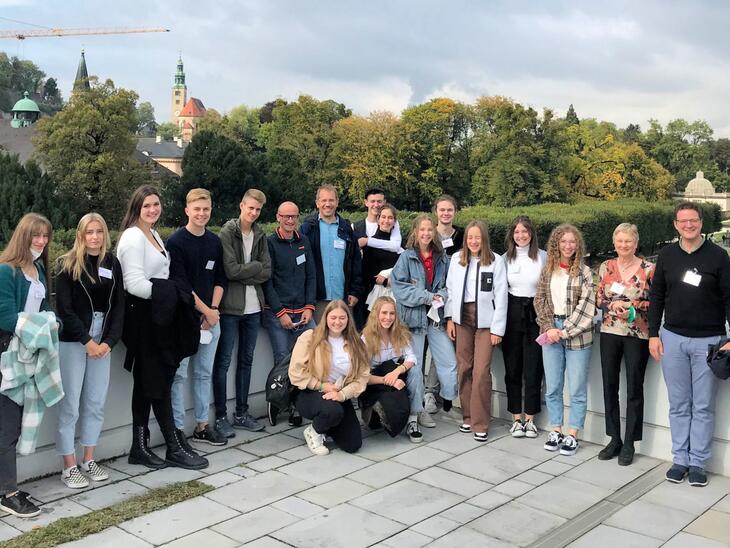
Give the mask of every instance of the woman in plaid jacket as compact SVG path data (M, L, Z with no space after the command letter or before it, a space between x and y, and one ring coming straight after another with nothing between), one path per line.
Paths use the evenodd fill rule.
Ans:
M537 339L543 346L543 357L546 385L545 400L552 429L544 446L545 450L554 451L559 450L562 455L573 455L578 447L577 437L578 431L583 429L587 407L587 381L593 335L593 321L596 311L594 287L591 270L583 263L584 249L583 237L573 225L563 224L554 229L548 242L546 263L539 280L534 305L541 336ZM568 373L571 406L568 435L563 435L563 391L566 368Z

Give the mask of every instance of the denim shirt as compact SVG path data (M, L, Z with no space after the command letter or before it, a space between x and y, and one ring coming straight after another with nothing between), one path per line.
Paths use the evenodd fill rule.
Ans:
M345 241L339 238L338 234L339 222L339 216L331 224L319 217L320 246L326 293L326 300L344 299L345 295L345 286L344 263L346 248Z

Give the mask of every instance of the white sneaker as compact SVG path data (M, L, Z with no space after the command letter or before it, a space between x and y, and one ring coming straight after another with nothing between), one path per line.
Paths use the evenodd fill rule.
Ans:
M406 432L409 438L412 443L419 443L423 440L423 436L419 429L417 421L412 421L408 423L406 428Z
M521 420L515 420L511 428L510 429L510 433L512 437L517 438L523 438L526 434L525 428Z
M61 479L66 486L72 489L82 489L88 487L90 484L87 478L83 476L78 466L74 466L63 470Z
M438 412L438 408L435 395L432 393L426 393L424 397L424 408L427 413L434 414Z
M80 467L82 471L87 477L93 481L98 482L104 481L108 480L110 476L106 470L97 464L93 459L89 461L81 464Z
M422 426L428 428L432 428L436 427L436 423L431 417L429 413L424 410L418 414L418 423Z
M530 419L525 422L523 426L524 433L527 438L538 438L538 430L533 421Z
M310 451L314 454L320 456L329 454L329 449L324 444L324 436L316 432L311 424L305 428L303 432L304 437Z

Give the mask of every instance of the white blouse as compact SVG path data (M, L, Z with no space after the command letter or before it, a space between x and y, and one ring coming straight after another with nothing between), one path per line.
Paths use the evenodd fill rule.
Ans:
M142 299L151 299L152 285L150 279L154 278L167 279L169 275L169 267L170 263L169 256L157 232L152 230L153 236L163 251L158 250L147 238L142 230L136 226L126 229L122 234L117 245L117 256L122 268L124 287L129 293Z
M518 297L535 297L537 286L541 272L545 264L546 254L544 250L538 250L538 255L537 260L532 260L529 256L529 246L517 247L515 259L507 262L507 271L508 287L509 294Z

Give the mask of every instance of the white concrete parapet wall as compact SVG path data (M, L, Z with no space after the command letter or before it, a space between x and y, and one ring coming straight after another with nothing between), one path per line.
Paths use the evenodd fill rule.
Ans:
M97 458L100 460L126 454L131 443L131 412L132 376L123 367L124 349L122 344L112 352L111 378L106 407L104 428L97 448ZM668 399L659 364L650 359L644 384L645 402L643 440L637 446L637 452L661 459L671 460L671 442L668 418ZM31 455L19 457L18 470L20 481L61 471L61 461L55 451L56 409L52 408L46 412L40 431L37 451ZM593 346L588 385L588 410L585 429L579 436L586 441L602 444L606 442L600 361L600 335L597 335ZM719 382L716 409L717 418L713 443L713 457L708 469L730 477L730 380ZM252 415L265 416L264 382L273 362L268 336L262 328L256 346L249 401ZM507 410L502 353L499 349L494 352L492 366L494 384L493 413L495 417L512 418ZM190 432L193 425L191 398L188 384L186 400L188 411L186 431ZM155 420L151 417L152 445L162 444L162 438ZM234 395L235 364L229 368L229 397ZM541 428L548 428L547 411L544 407L536 422ZM620 400L623 420L625 407L625 379L622 373ZM567 414L570 410L566 383L565 401ZM228 405L229 415L234 409L234 402L231 398Z

